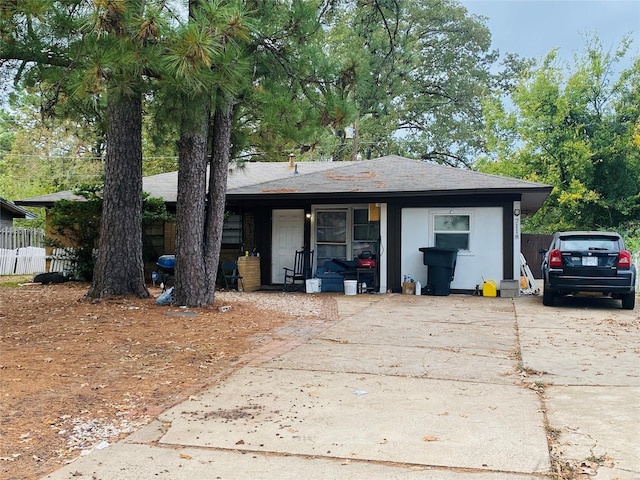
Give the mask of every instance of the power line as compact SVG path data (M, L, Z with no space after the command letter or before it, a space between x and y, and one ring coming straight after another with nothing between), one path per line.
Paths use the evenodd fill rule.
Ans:
M82 160L104 161L104 157L89 157L78 155L73 156L55 155L50 155L44 154L40 155L34 154L23 154L7 153L2 157L7 158L30 158L41 159ZM177 161L178 156L143 156L143 160L149 160L168 159Z

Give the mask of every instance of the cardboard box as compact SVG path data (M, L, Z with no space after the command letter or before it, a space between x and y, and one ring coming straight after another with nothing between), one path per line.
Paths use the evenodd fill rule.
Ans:
M416 285L414 282L403 282L402 285L402 294L415 295L415 291Z
M242 278L242 283L245 291L249 292L260 290L261 283L260 278L261 277L260 270L260 257L254 256L242 256L238 258L238 273Z

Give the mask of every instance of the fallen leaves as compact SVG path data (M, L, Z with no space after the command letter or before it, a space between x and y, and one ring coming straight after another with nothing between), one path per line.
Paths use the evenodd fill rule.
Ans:
M41 478L81 452L114 442L148 422L164 409L192 395L215 379L218 374L242 364L241 360L260 339L270 339L269 332L294 318L294 313L303 307L307 317L334 314L335 305L325 304L322 299L262 293L259 302L253 294L218 294L222 305L234 307L225 312L212 308L195 309L197 316L167 316L172 307L156 306L154 299L121 298L95 303L80 302L89 285L71 282L58 285L14 287L0 287L4 316L0 325L0 348L2 359L0 380L3 446L0 452L0 479L13 478L18 470L24 478Z

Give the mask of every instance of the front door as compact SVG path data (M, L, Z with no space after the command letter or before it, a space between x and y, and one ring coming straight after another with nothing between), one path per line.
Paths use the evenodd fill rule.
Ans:
M273 224L272 227L272 283L276 284L280 284L284 283L284 267L293 268L295 251L303 249L304 243L304 222L305 214L303 209L283 209L281 210L273 210L272 219Z

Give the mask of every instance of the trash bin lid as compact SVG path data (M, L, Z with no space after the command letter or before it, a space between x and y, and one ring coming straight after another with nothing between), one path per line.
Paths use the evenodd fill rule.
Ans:
M424 252L429 251L429 252L440 253L447 253L447 254L455 252L455 253L459 252L457 248L435 247L421 247L417 250Z
M423 252L423 264L425 265L454 267L457 257L458 249L437 247L420 247L419 251Z

